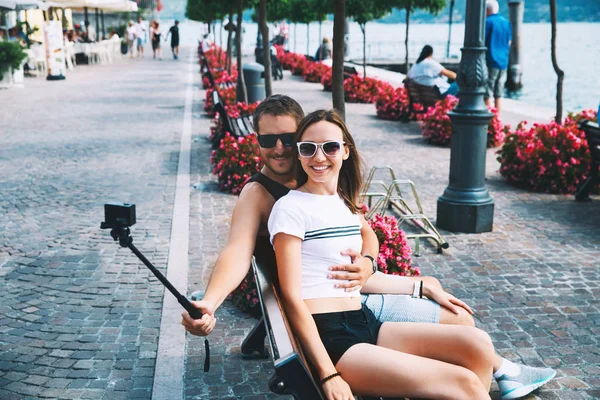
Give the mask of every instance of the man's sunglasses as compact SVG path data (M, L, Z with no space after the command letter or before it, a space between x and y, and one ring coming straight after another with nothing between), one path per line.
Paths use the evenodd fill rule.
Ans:
M323 153L327 156L332 157L337 155L340 151L345 142L337 141L328 141L323 143L305 142L298 142L297 144L299 155L302 157L313 157L316 153L318 148L320 147Z
M274 148L276 145L278 140L281 140L282 145L286 147L292 147L294 143L294 139L295 133L283 133L281 134L260 134L257 136L260 147L265 148Z

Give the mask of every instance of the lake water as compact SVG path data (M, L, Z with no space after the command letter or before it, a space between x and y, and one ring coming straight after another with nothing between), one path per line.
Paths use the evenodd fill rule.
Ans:
M565 72L563 96L564 110L575 111L585 108L597 109L600 99L600 23L559 23L557 29L557 55L559 67ZM549 23L532 23L523 25L521 49L524 87L518 99L534 105L555 108L556 76L552 66L550 52L550 42L551 32ZM404 48L405 24L390 24L368 23L367 28L367 58L382 59L404 60L405 52ZM423 45L430 44L434 49L434 58L445 58L448 38L448 24L411 24L409 35L409 58L413 59L417 57ZM319 27L318 23L311 23L309 29L310 41L307 48L307 32L306 25L290 25L289 49L302 53L314 54L318 47ZM180 26L183 44L195 44L204 32L204 25L187 21ZM351 58L362 59L362 33L357 23L349 23L350 43L349 50ZM459 57L464 37L464 23L459 23L452 26L450 55ZM257 25L252 23L244 23L243 52L252 54L256 39ZM321 24L322 35L332 37L333 24L330 20ZM226 33L222 41L226 43ZM215 40L219 43L219 34Z

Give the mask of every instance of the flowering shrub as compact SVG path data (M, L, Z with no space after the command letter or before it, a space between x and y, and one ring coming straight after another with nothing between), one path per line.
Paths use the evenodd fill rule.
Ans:
M205 57L207 60L209 68L214 69L225 66L226 62L226 51L218 46L213 45L210 50L205 52Z
M411 256L412 252L407 242L405 233L398 229L398 222L396 218L392 216L382 216L378 214L368 221L369 224L376 234L380 245L379 255L377 261L380 271L387 274L406 276L416 276L420 275L420 269L411 265Z
M321 80L321 84L323 85L325 91L332 91L332 70L330 69L324 74Z
M303 76L304 80L308 82L312 82L317 83L321 82L322 78L326 73L331 71L331 67L325 64L317 62L312 62L307 65L304 71Z
M520 122L515 131L509 134L503 147L497 152L498 160L501 164L500 173L509 183L538 192L570 194L574 192L579 184L586 180L591 160L589 148L585 135L576 124L582 119L594 119L596 114L593 110L586 110L578 114L570 114L562 125L557 124L553 121L547 124L535 124L530 128L526 127L527 121Z
M221 100L224 106L230 105L236 103L236 88L237 87L233 86L228 88L219 88L218 91L221 97ZM204 109L207 114L212 117L215 115L213 108L213 101L212 94L215 89L213 88L208 88L206 91L206 95Z
M438 101L435 105L431 107L420 117L421 123L422 134L426 141L430 143L445 146L450 145L452 130L452 124L448 112L452 110L458 103L458 98L448 94L444 99ZM505 133L511 127L503 125L498 116L496 108L489 108L493 116L488 126L487 139L487 148L496 147L504 142Z
M260 102L249 104L243 102L239 102L231 105L226 105L225 108L228 116L232 118L238 118L242 115L252 115L254 111ZM209 138L210 141L213 141L217 132L221 132L223 129L223 124L219 114L215 114L211 122Z
M257 140L254 134L243 137L235 138L227 132L217 149L212 151L210 163L213 165L213 173L217 176L220 190L232 194L238 194L247 180L262 167Z
M261 310L257 290L256 282L252 271L249 272L241 283L231 294L232 303L242 311L248 313L257 318L261 317Z
M289 52L281 54L278 52L277 56L281 65L283 69L288 70L292 70L294 66L302 60L305 60L305 56L297 53Z
M376 97L380 83L380 81L376 79L367 77L363 78L357 75L350 76L344 82L345 101L352 103L372 103Z
M291 65L290 69L293 75L299 76L304 74L304 72L311 62L307 60L305 56L301 55L299 55L294 61Z
M403 87L394 88L388 83L381 82L374 99L376 106L377 117L387 120L401 120L405 121L417 119L417 115L410 108L410 104L407 90ZM416 111L421 111L424 107L420 104L414 104L413 106Z

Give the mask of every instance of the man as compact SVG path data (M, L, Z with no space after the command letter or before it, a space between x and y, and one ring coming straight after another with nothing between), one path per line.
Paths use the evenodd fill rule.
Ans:
M293 135L304 114L299 104L288 96L274 95L264 100L257 108L253 117L253 124L257 132L261 156L265 164L260 173L254 176L241 192L233 212L228 240L217 261L202 301L191 302L205 314L201 320L192 320L187 312L182 313L182 323L188 332L196 335L205 336L211 333L216 323L214 313L230 292L240 284L249 270L252 253L263 262L274 263L274 254L266 228L266 224L275 201L297 186L292 169L294 164ZM431 300L395 295L370 295L362 299L365 303L381 321L422 322L474 325L473 319L467 310L448 302L443 308ZM533 368L513 363L496 355L494 362L495 376L501 388L503 399L512 399L524 396L551 379L555 373L551 369ZM363 247L360 252L350 249L346 252L353 258L354 264L332 267L331 279L339 279L338 285L349 290L357 290L373 273L374 265L369 256L376 257L379 245L375 234L369 230L362 233ZM431 285L442 287L434 277L419 277L402 279L422 280Z
M143 52L144 48L143 47L145 36L146 29L142 21L142 17L138 17L137 22L135 25L135 32L137 44L137 56L139 57L143 56Z
M170 34L171 36L171 46L173 57L176 61L178 59L179 49L179 35L178 24L179 24L178 20L175 20L174 25L169 30L165 38L165 42L169 36Z
M495 0L486 0L486 25L485 44L487 48L486 59L488 70L488 74L487 89L485 97L485 101L488 106L495 106L499 115L501 110L501 100L503 96L506 73L508 67L510 46L512 38L512 30L510 22L498 14L499 8L499 3ZM492 104L492 96L494 99L494 104Z

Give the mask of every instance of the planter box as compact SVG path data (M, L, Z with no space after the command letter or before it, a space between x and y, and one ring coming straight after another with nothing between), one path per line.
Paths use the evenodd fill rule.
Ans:
M13 86L13 77L12 68L9 67L8 71L4 72L0 80L0 89L7 88Z

